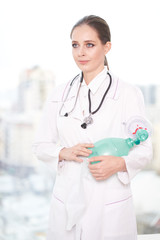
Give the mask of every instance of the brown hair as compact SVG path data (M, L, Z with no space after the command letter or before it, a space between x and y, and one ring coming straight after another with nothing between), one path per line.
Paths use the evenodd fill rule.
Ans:
M86 16L79 20L73 27L71 31L70 37L72 37L72 34L75 28L84 24L88 25L89 26L95 30L96 30L97 33L100 40L102 44L106 44L106 42L111 41L111 35L109 27L106 21L103 19L97 16L93 15L88 15L90 16ZM107 66L107 67L109 71L109 68L106 56L105 55L104 65Z

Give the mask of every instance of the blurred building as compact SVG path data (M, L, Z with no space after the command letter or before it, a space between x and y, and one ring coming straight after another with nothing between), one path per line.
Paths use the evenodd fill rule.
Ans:
M146 113L148 118L151 122L153 127L152 137L153 147L153 154L154 154L152 163L151 163L150 167L155 170L159 175L160 173L160 150L159 146L160 136L160 85L149 85L145 86L140 86L141 89L144 96L144 98L146 109Z
M2 125L2 118L1 109L0 112L0 161L2 158L2 152L4 148L4 144L2 132L3 132Z
M2 120L1 125L3 129L2 136L0 136L4 146L1 150L1 158L5 163L24 166L33 166L36 164L36 160L32 152L32 144L34 140L35 132L37 127L44 103L48 95L52 90L54 86L54 76L52 72L48 71L37 66L33 68L23 71L20 75L20 80L18 88L17 101L13 109L6 113Z
M140 86L141 89L143 94L146 107L146 112L148 117L153 124L160 121L160 85L149 85L145 86Z
M17 104L19 113L20 112L29 112L37 110L41 110L48 94L53 88L54 86L54 76L52 72L47 70L43 70L43 69L37 66L36 66L31 69L28 69L24 71L20 74L20 81L18 89L18 100Z
M31 149L31 141L33 140L34 124L30 116L25 115L27 114L21 114L15 113L17 114L7 114L4 121L3 122L3 130L4 146L3 150L2 159L4 159L5 163L19 165L32 165L32 161L33 159Z

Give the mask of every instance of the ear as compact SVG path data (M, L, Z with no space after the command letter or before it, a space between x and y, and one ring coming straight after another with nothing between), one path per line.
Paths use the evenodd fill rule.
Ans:
M104 46L105 55L110 51L111 47L111 42L107 41L109 42L106 42L106 44Z

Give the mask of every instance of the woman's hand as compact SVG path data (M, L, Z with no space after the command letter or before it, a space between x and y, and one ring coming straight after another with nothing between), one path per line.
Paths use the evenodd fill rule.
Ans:
M121 157L111 156L100 156L96 157L93 157L89 159L88 158L89 163L88 167L89 167L91 173L96 180L104 180L108 178L114 174L120 171L127 171L126 168L125 160ZM91 164L91 162L95 162L93 161L100 161L99 163Z
M59 156L59 161L64 160L70 161L83 162L83 160L79 157L87 157L93 152L87 148L91 148L95 146L92 144L87 144L83 143L85 144L78 144L74 146L69 148L65 148L61 149Z

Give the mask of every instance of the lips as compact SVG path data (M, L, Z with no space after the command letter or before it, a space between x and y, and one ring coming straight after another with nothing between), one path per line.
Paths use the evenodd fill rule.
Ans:
M79 60L78 62L83 65L87 64L89 61L90 60Z

